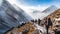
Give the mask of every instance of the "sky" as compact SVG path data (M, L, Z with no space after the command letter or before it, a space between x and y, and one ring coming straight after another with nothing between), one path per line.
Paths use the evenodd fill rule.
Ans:
M31 9L42 11L51 6L54 5L58 7L60 7L60 0L9 0L11 3L15 2L17 4L23 9L26 11L29 10L33 10Z
M24 10L28 13L33 11L34 10L42 11L49 7L53 5L57 7L60 7L60 0L7 0L11 3L14 4L14 3Z
M60 0L6 0L13 4L14 3L18 5L25 10L30 9L30 10L33 9L37 10L42 11L52 5L54 5L58 7L60 7ZM0 0L0 5L2 1L3 0Z
M27 13L30 15L30 13L34 11L35 10L39 11L43 11L49 7L53 5L59 8L60 8L60 0L6 0L8 1L13 5L15 6L16 5L22 9Z
M49 4L53 2L52 0L19 0L17 1L21 1L21 2L31 6L32 4L32 6L41 5L45 5Z
M52 5L59 5L60 4L60 0L19 0L17 1L30 6L35 6L39 5L43 6Z

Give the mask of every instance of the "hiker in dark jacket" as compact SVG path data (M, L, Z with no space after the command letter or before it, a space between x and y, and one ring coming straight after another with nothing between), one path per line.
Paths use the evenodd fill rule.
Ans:
M41 23L41 20L39 18L38 20L38 25L42 24Z
M52 22L50 17L48 17L47 22L46 28L47 32L47 34L48 34L49 27L51 26L52 28Z
M48 22L47 18L45 18L45 22L44 23L46 27L46 30L47 34L48 34L48 30L49 26L48 28Z
M50 27L50 25L52 29L52 25L53 25L51 19L52 18L48 18L48 27Z
M31 22L34 22L34 20L31 20Z

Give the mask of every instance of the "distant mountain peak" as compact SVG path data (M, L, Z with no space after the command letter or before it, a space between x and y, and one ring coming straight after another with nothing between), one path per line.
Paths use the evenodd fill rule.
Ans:
M40 11L36 11L38 10L34 11L32 12L34 13L40 13Z
M43 13L45 13L53 11L59 8L53 5L47 8L47 9L42 12Z
M34 17L42 19L47 16L59 9L59 8L53 5L49 7L43 11L42 12L38 11L34 11L33 14Z
M51 5L53 6L49 6L52 7L57 7L55 5Z

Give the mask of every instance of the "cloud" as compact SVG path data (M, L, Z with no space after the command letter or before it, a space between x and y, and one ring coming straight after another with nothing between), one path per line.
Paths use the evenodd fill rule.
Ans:
M44 16L45 15L41 13L37 14L34 14L34 15L30 13L33 12L33 10L44 11L44 10L52 5L54 5L58 7L60 7L59 2L58 1L54 1L50 4L43 5L39 4L34 6L27 4L24 2L22 3L21 1L13 0L8 0L14 7L16 5L22 9L29 15L33 18L35 18L34 19L38 17L39 18L43 18ZM16 9L18 10L17 7ZM56 2L57 2L57 3L56 4ZM35 16L36 17L34 17L34 16Z
M12 5L16 4L18 6L23 9L23 10L27 12L31 12L31 9L42 11L48 7L45 6L39 6L41 5L33 6L26 5L23 3L22 5L21 0L18 4L18 1L14 0L8 0Z
M44 10L47 8L49 7L47 6L40 6L42 5L33 6L29 5L31 6L27 5L23 4L25 3L21 3L21 0L18 4L18 1L14 0L8 0L13 6L17 5L19 7L24 10L27 14L34 18L32 14L30 13L34 11L33 10L43 11ZM18 10L17 7L16 9Z

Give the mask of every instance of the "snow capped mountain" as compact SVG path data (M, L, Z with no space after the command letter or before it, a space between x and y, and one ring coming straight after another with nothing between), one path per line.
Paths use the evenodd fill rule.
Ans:
M25 23L32 19L32 17L31 19L29 15L26 14L28 13L23 12L25 11L20 8L17 7L19 6L14 6L9 3L8 1L4 0L3 0L2 5L0 7L0 25L1 23L0 27L1 25L0 29L0 33L2 34L9 30L10 29L14 27L16 27L22 24L23 23Z
M53 5L51 6L45 10L41 12L46 13L53 12L58 9L56 6Z
M45 14L44 15L43 18L49 15L59 9L59 8L53 5L49 7L45 10L41 12Z
M42 15L41 11L37 10L33 10L31 13L31 17L32 15L33 19L36 19L40 18L41 13Z
M15 5L11 5L17 10L18 14L22 14L22 16L26 17L24 18L28 20L25 21L29 20L27 21L34 19L29 15L22 9L16 5L14 4ZM21 16L20 15L20 17L21 17Z
M49 15L58 9L60 8L56 8L58 7L52 5L52 6L49 7L45 10L41 12L42 11L33 11L32 14L34 18L34 19L38 19L38 18L42 19L47 16Z
M31 13L40 13L42 11L35 10Z

